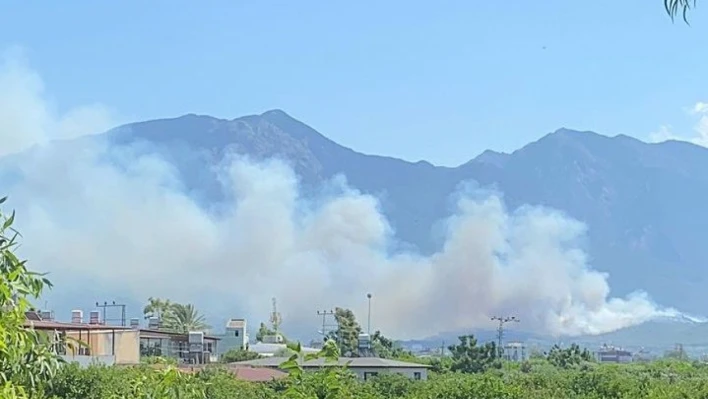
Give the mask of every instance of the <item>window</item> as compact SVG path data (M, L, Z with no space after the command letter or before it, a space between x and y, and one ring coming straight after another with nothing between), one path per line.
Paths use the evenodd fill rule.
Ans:
M239 337L239 330L236 330L234 333L235 338L236 337Z
M422 379L422 375L421 372L414 372L414 380L420 380Z
M364 372L364 379L365 381L369 379L371 377L377 376L378 374L378 372Z

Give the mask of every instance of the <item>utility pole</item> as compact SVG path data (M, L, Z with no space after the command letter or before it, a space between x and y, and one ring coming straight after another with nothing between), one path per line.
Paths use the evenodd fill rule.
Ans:
M126 304L118 304L114 301L110 304L105 300L103 304L99 304L99 302L96 302L96 307L102 308L103 312L103 321L105 324L108 320L106 318L106 312L107 308L112 308L117 307L121 308L121 316L120 320L121 322L121 326L126 326ZM110 321L116 321L114 318Z
M368 305L368 312L367 329L367 333L370 337L371 333L371 301L372 295L371 293L367 293Z
M323 343L326 342L327 338L327 334L326 327L327 327L326 320L327 316L334 316L335 312L331 310L327 311L328 310L319 311L318 309L317 314L317 315L322 317L322 330L321 332L323 336Z
M503 341L504 327L505 324L511 322L519 322L520 320L514 316L508 317L509 316L504 317L500 316L494 316L490 319L498 322L497 335L498 341L497 346L498 344L497 352L498 350L498 356L501 360L503 353L503 349L502 345Z

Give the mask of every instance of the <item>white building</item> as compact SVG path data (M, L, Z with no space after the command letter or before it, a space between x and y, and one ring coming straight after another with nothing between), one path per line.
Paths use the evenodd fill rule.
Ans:
M220 338L220 342L218 348L218 355L219 357L230 350L248 349L249 338L247 331L247 323L245 319L231 319L226 323L225 332L221 335L216 335L214 336Z
M627 363L632 362L633 356L631 352L623 349L604 345L597 353L597 358L599 362L614 363Z
M526 348L524 344L520 342L510 342L504 346L503 356L505 360L513 362L521 362L527 360Z
M428 376L428 365L398 361L374 357L358 357L356 358L339 358L338 363L328 363L322 358L315 359L303 362L302 365L303 369L311 371L334 365L345 366L359 378L365 380L378 374L391 373L401 374L415 380L426 380ZM254 367L264 367L277 369L280 364L288 360L288 358L282 357L270 357L234 363L233 364Z
M263 357L272 357L281 355L283 352L287 350L287 346L283 337L279 334L264 336L262 342L257 342L253 344L249 345L249 351L254 352ZM303 353L307 354L319 352L319 349L303 347L301 349Z

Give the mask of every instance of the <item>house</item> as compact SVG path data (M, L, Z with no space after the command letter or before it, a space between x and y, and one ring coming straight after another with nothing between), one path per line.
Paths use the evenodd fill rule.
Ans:
M43 320L37 313L27 312L26 316L25 327L30 328L48 335L54 351L68 362L77 362L82 365L86 365L98 363L107 365L122 364L137 364L140 360L140 355L138 350L139 332L127 327L119 327L96 324L87 324L79 322L66 323L49 320Z
M202 364L216 362L218 361L217 349L217 344L220 339L218 337L208 336L200 332L191 332L187 334L155 329L139 329L139 353L141 357L158 356L178 359L178 363L187 364Z
M226 324L224 333L215 335L214 336L220 339L219 345L216 353L218 357L220 357L227 352L231 350L237 350L248 349L249 341L249 337L247 331L247 324L245 319L230 319Z
M98 312L92 311L89 323L83 323L83 312L75 309L72 313L72 321L69 323L54 321L49 312L27 312L24 326L49 335L55 352L70 362L77 362L82 365L97 363L108 365L128 365L140 363L141 356L160 356L176 358L181 364L203 364L217 361L217 337L207 336L200 332L186 334L160 330L140 329L137 322L131 321L131 327L105 325L99 319Z
M632 352L611 346L604 345L597 353L597 358L599 362L608 363L627 363L632 362L633 358Z
M303 369L310 371L319 369L330 366L345 366L359 378L365 380L378 374L391 373L401 374L415 380L426 380L428 375L428 370L430 366L421 364L405 362L375 357L364 357L346 358L342 357L335 363L329 363L321 358L301 362ZM274 369L279 369L280 364L288 360L286 357L268 357L264 358L233 363L231 365L269 368Z

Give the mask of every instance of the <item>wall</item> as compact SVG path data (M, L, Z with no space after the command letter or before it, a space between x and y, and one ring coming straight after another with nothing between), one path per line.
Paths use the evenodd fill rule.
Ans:
M88 345L90 352L90 357L95 357L110 356L114 358L114 362L118 364L138 364L140 360L139 351L139 332L136 330L130 330L108 331L104 330L98 331L93 330L89 334L85 331L80 332L67 332L66 336L83 342ZM67 355L78 355L77 351L67 350ZM115 346L112 344L115 336Z
M232 349L242 349L246 347L247 341L247 335L243 329L227 329L225 333L220 335L215 336L222 339L217 343L217 355L220 356ZM238 333L238 336L235 334Z
M115 355L117 364L140 364L140 353L139 349L140 335L139 331L135 330L124 331L116 331L115 340L116 338Z

